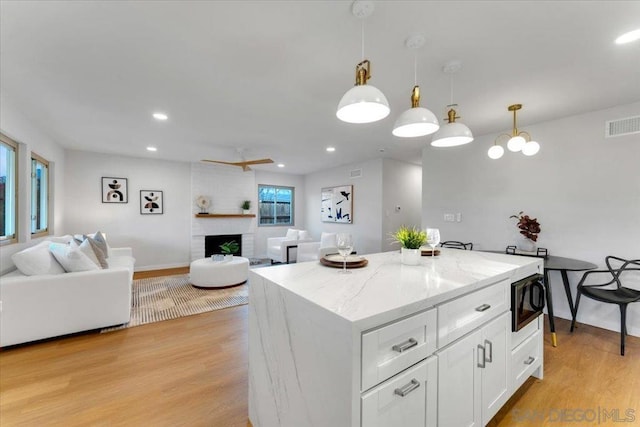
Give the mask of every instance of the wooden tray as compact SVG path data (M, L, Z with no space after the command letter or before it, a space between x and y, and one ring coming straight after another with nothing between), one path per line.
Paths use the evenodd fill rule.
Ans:
M430 248L421 248L421 255L424 256L432 256L432 249ZM440 251L439 249L435 249L433 256L437 256L440 255Z
M331 254L333 255L327 255L321 258L320 259L320 263L323 265L334 268L343 268L343 257L339 255ZM368 260L360 256L352 255L347 256L346 269L356 268L360 268L364 267L368 264Z

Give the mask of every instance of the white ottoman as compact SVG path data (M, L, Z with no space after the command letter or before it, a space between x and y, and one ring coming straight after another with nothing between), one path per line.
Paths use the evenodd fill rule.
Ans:
M248 279L249 259L244 257L234 256L232 260L224 261L214 261L210 258L199 259L194 261L190 264L190 273L189 277L191 285L201 288L213 288L233 286L245 283Z

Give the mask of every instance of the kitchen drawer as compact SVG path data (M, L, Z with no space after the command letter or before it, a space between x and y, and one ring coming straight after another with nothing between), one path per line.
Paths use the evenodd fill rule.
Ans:
M473 292L441 305L437 307L438 321L438 348L444 347L493 318L509 309L510 301L510 281L506 279L495 284Z
M436 350L436 310L432 309L362 334L362 373L361 390L366 390L374 386L427 357Z
M511 341L511 347L512 349L518 346L534 333L537 331L542 329L542 316L538 316L537 318L529 323L523 328L516 332L512 332Z
M526 380L541 364L542 356L541 340L540 337L543 332L539 330L535 333L519 346L512 351L511 378L511 383L513 387L512 391L515 392Z
M431 357L390 379L364 394L361 399L362 427L386 427L393 426L414 427L435 426L437 422L437 357Z

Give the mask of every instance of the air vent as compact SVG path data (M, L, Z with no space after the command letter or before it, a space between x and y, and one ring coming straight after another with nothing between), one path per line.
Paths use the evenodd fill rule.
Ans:
M350 178L358 178L362 177L362 169L357 169L355 170L351 170L350 173Z
M606 122L605 135L606 138L612 137L623 136L633 134L640 133L640 116L634 116L634 117L612 120Z

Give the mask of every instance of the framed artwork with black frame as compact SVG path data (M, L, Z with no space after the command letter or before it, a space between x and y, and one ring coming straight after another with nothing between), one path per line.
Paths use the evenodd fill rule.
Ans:
M102 177L101 183L102 195L102 203L128 203L128 182L127 178L107 177Z
M140 190L140 214L163 214L163 191L157 190Z

